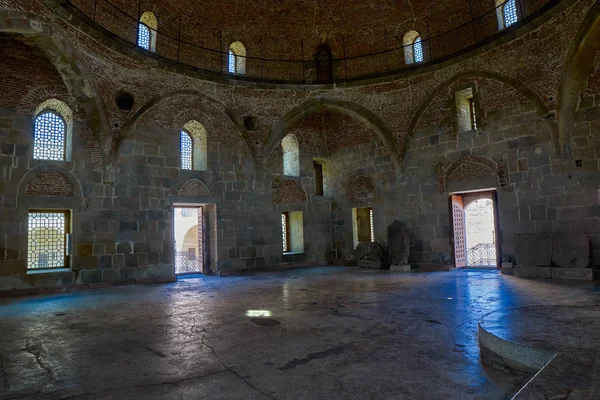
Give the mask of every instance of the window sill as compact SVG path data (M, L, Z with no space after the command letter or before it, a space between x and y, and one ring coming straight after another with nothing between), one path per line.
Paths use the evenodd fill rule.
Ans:
M283 252L283 255L289 255L304 254L303 252Z
M33 270L29 270L27 271L27 275L49 274L56 273L61 273L72 272L71 269L67 268L56 268L52 269L47 269Z

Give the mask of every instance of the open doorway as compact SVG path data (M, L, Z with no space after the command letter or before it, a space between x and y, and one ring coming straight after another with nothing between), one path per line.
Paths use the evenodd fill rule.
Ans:
M453 244L455 267L490 267L497 268L500 263L499 257L501 253L499 246L498 219L496 195L496 191L478 191L480 192L457 193L450 195L451 219L451 240Z
M375 240L374 236L373 215L373 209L370 207L365 207L361 208L352 208L353 224L353 234L354 248L356 248L360 242L374 242Z
M175 262L175 274L207 273L206 262L206 231L205 211L203 206L183 206L174 208Z

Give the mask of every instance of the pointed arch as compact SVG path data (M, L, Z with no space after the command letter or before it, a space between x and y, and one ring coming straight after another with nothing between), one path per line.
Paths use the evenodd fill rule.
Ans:
M316 74L316 83L333 83L333 67L332 52L328 44L321 44L317 49L315 54Z
M464 79L475 79L477 78L493 80L511 87L518 91L532 103L541 119L543 120L550 135L556 153L559 153L558 136L558 130L555 120L551 118L550 110L539 96L526 86L517 80L493 72L485 71L465 71L454 76L448 79L436 87L422 102L411 118L407 132L403 139L400 149L400 154L403 158L408 148L409 142L414 133L419 122L423 114L431 104L435 98L457 82Z
M377 190L371 179L367 176L363 175L358 175L353 178L348 185L346 193L346 197L349 201L353 202L363 200L372 200L377 198Z
M291 179L286 179L280 181L278 186L273 190L272 197L272 202L275 204L287 204L306 203L308 197L305 190L300 183L295 180Z
M418 63L423 61L423 51L421 37L417 31L411 30L406 33L403 38L403 45L405 58L405 62L408 66L408 64Z
M228 67L228 72L235 75L245 75L246 71L246 48L243 43L239 41L236 41L231 44L229 48Z
M231 111L221 103L214 99L198 91L191 89L183 89L164 93L157 96L147 102L135 111L123 126L119 135L116 141L115 152L117 152L124 140L135 130L135 126L138 120L155 106L161 103L168 101L173 98L183 96L194 96L214 106L223 113L233 125L246 144L249 151L256 162L258 155L245 129L237 120Z
M570 142L570 137L575 125L575 119L581 94L585 89L588 80L594 71L594 63L600 49L600 3L596 2L588 12L573 41L566 57L567 63L563 71L560 88L558 93L557 102L559 141L560 155L567 156L571 155Z
M267 160L279 144L285 135L295 126L311 114L326 109L333 110L352 117L369 126L377 135L387 148L396 169L400 168L400 160L398 152L397 140L385 122L378 116L371 111L360 105L349 101L320 98L314 98L307 101L286 113L279 121L272 126L270 133L263 143L262 159Z
M96 140L100 143L103 157L107 159L112 150L109 119L94 79L85 60L76 48L66 36L60 27L51 21L34 13L14 10L0 10L0 32L25 35L35 43L55 67L61 76L69 92L77 101L86 114L88 125Z

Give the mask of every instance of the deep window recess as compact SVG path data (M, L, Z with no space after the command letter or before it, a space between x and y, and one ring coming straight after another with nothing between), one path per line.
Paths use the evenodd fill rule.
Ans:
M333 75L332 54L330 48L326 45L322 45L320 49L316 52L315 56L317 79L317 83L328 83L333 82Z
M315 195L319 196L323 196L324 195L323 174L323 165L319 162L314 162L315 182Z
M475 103L473 88L471 87L456 92L455 95L457 119L458 132L464 132L477 129L476 110L476 101Z
M70 211L32 210L28 214L28 253L27 268L30 270L37 270L57 268L65 268L69 267L70 244Z

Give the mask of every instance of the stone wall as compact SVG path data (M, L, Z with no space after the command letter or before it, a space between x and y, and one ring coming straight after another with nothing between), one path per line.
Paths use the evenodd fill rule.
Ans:
M1 8L24 8L46 16L41 33L29 31L26 43L18 37L0 37L11 55L0 60L2 97L0 111L2 218L0 225L0 290L30 286L104 282L173 275L173 203L216 204L216 255L214 273L292 262L325 261L336 254L349 256L352 249L352 207L373 207L376 241L385 244L387 225L396 219L406 222L413 244L411 258L412 263L450 263L448 192L497 187L504 260L514 260L514 233L578 232L592 238L593 264L600 265L599 164L600 123L597 57L594 72L588 79L572 131L558 132L556 102L571 45L594 1L574 1L527 29L511 31L486 47L434 66L408 72L380 81L335 88L292 86L247 87L233 83L218 83L177 71L143 54L126 50L68 13L33 0L18 2L1 0ZM70 274L27 275L27 210L35 208L72 209L73 254ZM33 116L38 105L54 96L69 105L74 113L72 161L46 162L32 159ZM189 171L179 168L179 131L190 118L199 121L206 129L208 146L207 171ZM304 212L304 253L282 255L281 212ZM477 131L456 132L455 91L473 86L477 95ZM281 141L287 132L298 136L300 151L300 177L283 177ZM67 177L74 190L43 188L34 180L40 173ZM323 163L325 194L315 195L313 161L315 157ZM86 98L78 81L67 74L75 63L87 74ZM114 98L125 91L135 97L132 110L119 109ZM66 37L73 48L63 48L66 56L49 57L61 48L48 33ZM556 143L559 135L570 143L571 154L564 154ZM292 179L294 191L280 194L281 182ZM461 167L449 174L448 167L461 159ZM0 18L0 28L15 24ZM93 96L98 100L96 108L89 108ZM30 27L29 16L18 17ZM255 123L243 124L249 116Z

